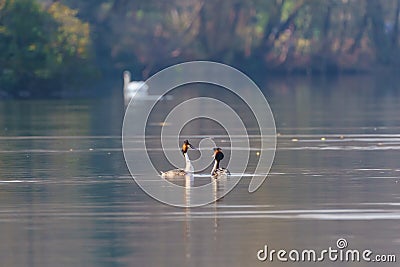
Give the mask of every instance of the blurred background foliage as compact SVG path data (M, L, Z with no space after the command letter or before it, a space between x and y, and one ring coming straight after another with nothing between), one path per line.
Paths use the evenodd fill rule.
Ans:
M329 74L381 71L398 69L400 60L399 33L400 0L248 0L171 0L167 1L153 0L68 0L51 1L46 0L0 0L0 91L9 93L25 91L33 94L66 87L72 87L120 75L123 69L133 70L135 79L144 79L163 68L172 64L190 60L212 60L232 65L252 76L261 76L268 73Z
M91 66L91 40L89 24L76 17L77 11L57 2L47 5L30 0L0 0L0 88L3 94L17 92L21 96L44 94L50 90L59 90L66 82L70 85L95 71Z

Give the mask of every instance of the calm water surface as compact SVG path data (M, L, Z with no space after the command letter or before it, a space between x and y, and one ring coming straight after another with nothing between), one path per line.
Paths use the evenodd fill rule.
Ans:
M0 102L0 266L271 266L309 266L310 263L259 262L256 253L267 244L270 249L310 249L321 250L336 246L338 238L345 238L350 249L371 249L376 254L396 254L397 263L386 263L381 266L398 266L400 259L400 89L398 83L384 78L348 77L329 80L283 77L265 84L264 88L275 117L278 135L276 156L269 178L255 194L247 193L249 178L244 177L231 193L216 203L200 208L187 209L170 207L155 201L138 188L129 174L123 156L120 136L124 110L122 97L118 94L98 99L7 101ZM215 141L223 146L226 136L209 122L196 124L184 130L184 134L197 136L192 142L197 142L215 128ZM154 118L153 135L161 128L160 116L181 100L176 94L174 99L161 106ZM207 94L206 90L187 90L179 94L184 98ZM333 262L326 260L317 266L349 266L344 262ZM359 262L353 266L374 266L374 263ZM155 141L153 146L156 162L159 152ZM166 168L163 160L160 156L157 164ZM196 180L200 183L207 177L200 177Z

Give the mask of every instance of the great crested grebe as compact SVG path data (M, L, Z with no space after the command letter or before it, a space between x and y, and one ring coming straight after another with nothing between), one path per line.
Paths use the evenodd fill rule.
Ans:
M213 149L214 151L213 158L214 156L214 166L211 172L211 176L215 178L219 178L218 177L230 175L230 173L228 169L224 168L220 168L219 164L220 162L224 157L224 155L221 148L218 147Z
M186 164L185 169L178 169L170 170L165 172L161 172L161 176L164 178L182 177L188 174L192 174L193 172L193 168L191 164L190 160L187 153L188 149L190 148L194 149L194 147L190 144L188 140L185 140L182 146L181 152L185 158L185 160Z

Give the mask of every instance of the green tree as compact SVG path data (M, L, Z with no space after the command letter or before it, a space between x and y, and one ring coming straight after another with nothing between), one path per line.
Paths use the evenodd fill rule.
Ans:
M41 94L53 88L60 88L60 77L65 77L75 72L86 68L90 45L89 36L89 25L81 22L75 17L76 12L58 3L54 3L46 8L33 0L0 0L0 90L7 91L12 94L16 94L20 91L28 91L34 94ZM77 65L78 62L86 64Z
M47 66L50 67L54 64L54 75L62 79L63 83L71 82L74 84L79 83L85 76L89 75L90 69L88 65L91 58L91 43L90 28L88 23L83 23L77 16L78 11L70 8L58 2L55 2L48 7L46 11L52 18L57 26L52 33L52 38L50 46L51 53L54 60Z

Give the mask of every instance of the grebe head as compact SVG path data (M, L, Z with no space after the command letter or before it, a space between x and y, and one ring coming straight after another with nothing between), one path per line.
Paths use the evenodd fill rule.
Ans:
M212 149L214 150L214 152L213 156L215 160L219 162L220 161L224 158L224 155L221 148L217 147Z
M185 140L182 146L182 149L181 150L183 154L187 153L187 152L189 148L189 147L193 149L194 149L194 146L190 144L188 140Z

